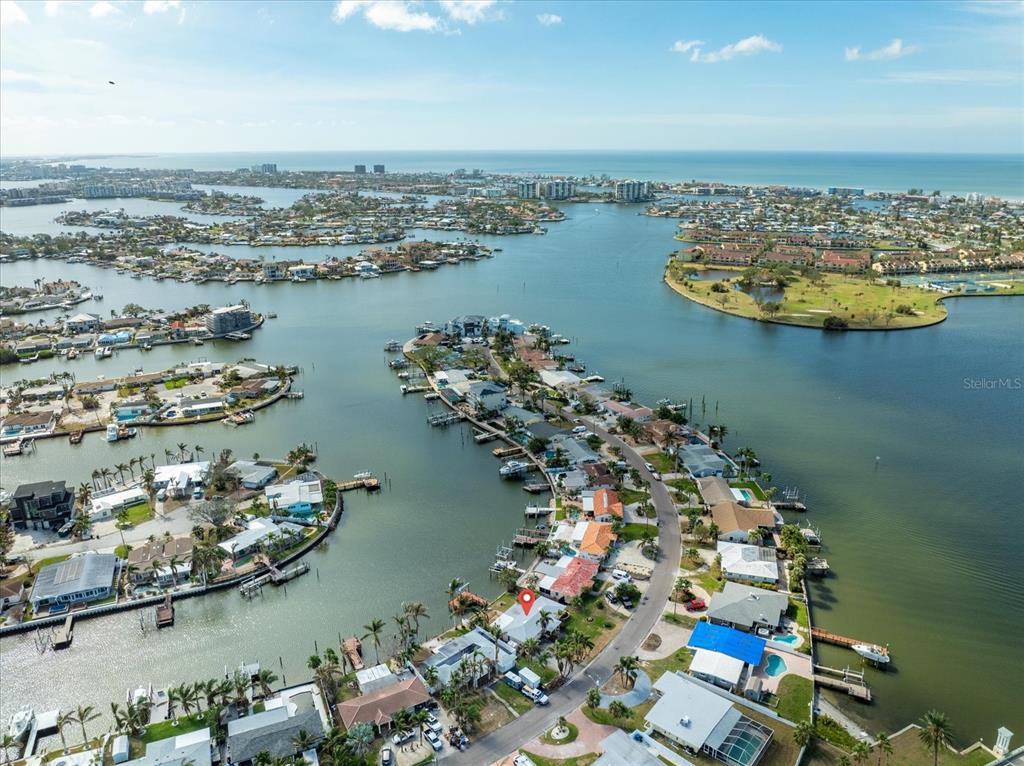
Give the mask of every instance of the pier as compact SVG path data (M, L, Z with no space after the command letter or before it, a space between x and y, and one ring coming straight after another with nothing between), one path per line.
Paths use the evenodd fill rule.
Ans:
M474 429L474 441L478 444L482 444L498 438L498 434L494 432L480 431Z
M280 570L270 562L267 566L268 571L242 583L239 588L243 597L250 598L258 594L264 585L268 583L279 585L304 574L310 570L307 562L301 562L295 566L285 570Z
M485 608L489 605L489 601L484 597L467 590L462 590L449 602L449 606L454 612L458 607Z
M73 640L73 615L68 614L62 626L58 627L52 629L51 644L54 650L69 648Z
M432 391L429 385L401 385L400 390L403 395L417 393L422 393Z
M523 547L531 547L548 539L547 531L540 531L534 528L524 528L517 529L513 539L513 545Z
M343 653L347 656L350 666L356 671L364 669L364 664L361 652L361 641L354 636L343 641Z
M822 642L849 648L859 644L862 645L874 646L873 642L851 638L826 631L820 628L815 627L811 629L811 634L814 639ZM888 657L888 648L878 645L880 652Z
M462 421L465 416L459 412L453 411L432 415L427 417L428 424L434 427L441 427L450 425Z
M872 693L865 681L863 672L853 671L848 668L842 670L814 664L813 682L820 686L842 692L855 699L867 703L872 702Z
M555 508L548 506L525 506L524 515L529 518L545 517L550 515L555 509Z
M365 489L368 491L375 491L380 489L380 480L373 476L362 479L355 479L336 484L336 492L345 492L360 489Z
M156 607L156 624L157 628L161 628L173 626L174 622L175 610L173 604L171 595L167 594L163 603Z
M509 446L507 447L498 447L491 451L495 458L502 459L519 455L525 450L520 446Z

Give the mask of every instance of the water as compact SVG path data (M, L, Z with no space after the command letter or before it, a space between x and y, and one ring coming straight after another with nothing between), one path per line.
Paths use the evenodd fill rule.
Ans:
M612 177L673 181L699 180L743 184L785 184L823 188L831 186L861 187L879 191L906 191L911 188L962 194L977 192L1024 200L1024 157L1019 154L956 154L840 152L635 151L629 152L565 151L529 152L491 151L368 151L159 154L73 158L82 164L120 168L191 168L197 170L220 170L247 167L257 162L275 161L282 170L351 170L354 164L384 163L389 171L450 171L456 168L478 168L488 172L554 174L584 176L606 174Z
M203 356L210 359L244 357L301 364L305 400L274 405L244 429L214 424L149 433L131 442L108 445L93 437L76 449L62 442L41 443L37 456L3 461L3 485L50 478L84 481L93 468L163 451L178 441L244 454L278 455L300 442L318 442L321 470L343 478L365 469L387 472L392 487L377 498L351 494L345 519L327 549L311 556L313 573L250 603L232 592L181 603L175 628L141 637L135 613L80 624L71 651L39 656L29 636L0 641L0 721L20 705L107 704L137 682L167 683L211 676L244 658L282 665L290 682L302 676L315 639L322 648L379 616L395 615L404 600L423 600L433 616L423 627L432 634L445 626L444 586L454 575L469 579L473 590L492 596L498 588L485 574L496 544L511 537L529 497L496 477L497 461L459 428L432 430L424 422L431 405L399 394L380 347L390 338L407 339L416 323L464 313L509 314L543 323L574 339L573 351L609 380L624 378L641 401L692 399L700 421L728 424L727 448L753 447L778 484L803 489L836 576L814 587L815 619L831 631L892 645L894 670L868 672L877 704L848 708L872 726L895 730L934 707L946 711L963 741L992 737L997 726L1024 731L1019 695L1024 677L1016 638L1024 627L1019 488L1024 407L1020 392L970 382L1022 376L1024 300L1008 298L950 300L948 322L909 332L835 334L750 322L698 307L659 282L676 222L639 216L637 207L567 205L568 221L550 226L548 235L482 239L504 250L492 259L376 280L267 285L167 285L79 265L39 261L4 265L3 284L29 284L37 276L64 276L104 288L104 310L131 302L167 308L248 298L256 309L279 312L247 344L157 348L147 355L125 351L109 361L48 362L0 371L3 378L70 368L82 379ZM859 659L848 650L825 648L825 664L856 667Z

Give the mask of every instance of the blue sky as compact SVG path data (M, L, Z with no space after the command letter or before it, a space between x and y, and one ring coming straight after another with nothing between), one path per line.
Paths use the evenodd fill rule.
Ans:
M388 2L191 2L187 0L48 2L0 0L0 146L5 154L378 149L698 149L1024 152L1024 1L885 3L631 3L454 1Z

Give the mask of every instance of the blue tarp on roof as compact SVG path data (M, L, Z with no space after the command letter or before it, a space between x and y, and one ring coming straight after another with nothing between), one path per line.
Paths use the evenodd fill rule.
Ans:
M698 622L693 631L688 643L690 648L714 651L743 661L754 667L760 664L766 643L764 639L729 627L717 625L706 622Z

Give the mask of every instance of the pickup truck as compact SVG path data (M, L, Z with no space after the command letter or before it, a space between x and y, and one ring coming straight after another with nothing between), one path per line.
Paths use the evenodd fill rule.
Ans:
M541 691L532 687L524 685L521 692L539 706L545 706L549 704L549 697Z

